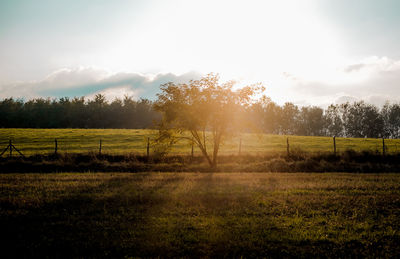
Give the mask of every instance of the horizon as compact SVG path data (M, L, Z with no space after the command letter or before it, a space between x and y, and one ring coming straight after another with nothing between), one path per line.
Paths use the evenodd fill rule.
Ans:
M395 0L375 1L301 1L220 1L216 3L209 1L116 1L110 2L102 0L88 2L52 1L1 1L0 6L0 98L53 98L83 96L87 98L99 93L104 94L111 99L127 95L137 98L154 99L160 85L169 81L180 83L199 78L210 72L220 73L222 80L237 80L239 85L260 82L267 87L265 94L278 104L290 102L300 106L321 106L362 100L380 107L385 101L400 102L400 50L397 46L400 42L400 18L396 13L400 6Z

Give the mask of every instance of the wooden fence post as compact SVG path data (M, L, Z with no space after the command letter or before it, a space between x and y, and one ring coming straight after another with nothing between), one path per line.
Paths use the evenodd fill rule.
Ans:
M11 159L12 155L12 141L10 138L9 143L9 156Z
M101 155L102 149L102 141L100 138L99 143L99 155Z
M385 140L386 139L382 138L382 149L383 147L382 152L383 156L385 156Z
M288 157L290 153L289 150L289 139L287 136L287 153Z
M57 154L58 148L57 138L56 140L55 138L55 149L54 153Z
M238 151L239 157L241 154L241 148L242 144L242 140L240 137L239 149L239 153Z
M336 138L334 135L333 139L334 153L335 157L336 155Z
M147 141L147 159L149 159L149 153L150 141L148 136Z
M191 158L195 157L194 156L194 144L193 139L192 137L191 146Z
M12 155L12 151L14 148L16 152L21 155L21 157L25 158L25 157L21 152L20 150L15 147L12 143L12 141L10 138L9 143L9 144L0 155L1 157L8 149L9 151L9 156L11 159Z

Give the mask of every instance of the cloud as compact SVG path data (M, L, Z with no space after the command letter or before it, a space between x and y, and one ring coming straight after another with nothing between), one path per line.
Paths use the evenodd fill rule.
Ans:
M94 81L98 81L103 79L107 77L110 73L106 71L101 69L97 69L89 67L90 68L86 68L80 67L82 68L69 69L65 68L56 71L47 76L45 79L40 82L41 86L48 86L45 88L50 88L55 86L55 85L59 88L64 88L75 87L81 85L88 84Z
M362 100L380 106L387 101L394 102L400 102L400 60L396 60L385 57L371 57L328 70L323 70L319 73L305 75L300 73L286 72L278 79L267 84L267 94L280 104L287 102L293 102L299 105L314 105L325 107L333 103L342 103L348 101ZM28 82L20 82L0 85L0 98L14 97L27 99L39 97L53 97L51 98L82 96L91 97L98 93L106 94L109 100L127 95L137 98L155 99L160 85L169 82L181 83L200 78L202 74L191 72L179 75L171 73L163 73L152 75L125 72L115 73L96 68L84 67L86 68L64 69L58 70L50 74L41 80ZM275 74L265 75L266 79L271 78Z
M140 95L140 91L132 89L128 86L126 87L118 87L105 89L85 96L87 100L88 99L94 99L94 98L97 94L101 94L105 96L107 100L111 102L116 99L122 99L126 96L132 97L134 99L139 99Z
M293 96L298 96L299 102L304 102L305 98L309 100L308 105L319 105L324 106L329 103L342 103L348 101L353 101L362 100L379 106L383 105L386 101L395 102L400 102L400 60L395 60L384 57L371 57L339 68L329 76L317 79L311 78L305 78L294 74L286 73L284 75L290 85L289 91L293 91Z
M352 96L342 96L338 98L335 101L336 104L340 104L347 103L347 102L351 103L359 101L360 100L356 97Z
M350 73L356 71L358 72L359 71L366 66L363 64L351 64L353 65L346 66L344 69L345 72Z
M105 70L90 68L77 68L75 69L63 69L53 72L42 80L27 82L18 82L0 86L0 98L6 98L10 97L27 99L41 97L53 97L51 98L83 96L90 97L98 93L106 94L108 100L117 97L122 97L126 94L138 98L140 97L145 98L154 99L159 89L160 85L168 82L183 83L193 79L197 79L201 77L200 73L190 72L180 75L176 75L171 73L151 75L145 75L137 73L117 73L113 74Z

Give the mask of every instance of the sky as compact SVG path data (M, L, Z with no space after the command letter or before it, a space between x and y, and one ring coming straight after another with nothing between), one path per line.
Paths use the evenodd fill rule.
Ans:
M184 0L90 0L86 1L60 0L0 0L0 98L10 97L27 99L43 97L85 96L89 98L99 93L105 94L109 100L126 95L134 97L155 99L160 85L170 81L181 83L196 79L211 72L220 74L222 80L237 80L239 86L259 82L266 86L265 94L278 103L292 102L298 105L314 105L325 107L332 103L362 100L381 106L385 101L400 102L400 0L287 0L265 1L205 0L200 1Z

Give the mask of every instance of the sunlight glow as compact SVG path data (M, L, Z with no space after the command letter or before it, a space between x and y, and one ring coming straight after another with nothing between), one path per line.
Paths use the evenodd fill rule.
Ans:
M117 88L116 95L123 93L120 89L130 88L140 97L153 99L162 84L169 80L183 82L203 76L211 72L219 74L221 81L236 80L238 87L259 82L266 86L265 94L278 103L292 102L298 105L317 105L322 107L343 97L357 99L399 99L400 55L398 47L400 18L396 12L400 5L395 0L381 1L269 0L194 0L76 1L26 0L23 5L17 1L0 1L0 12L4 20L0 25L0 97L5 98L10 96L28 98L40 97L85 96L111 88Z
M128 21L124 23L126 27L120 27L119 37L109 43L110 48L105 52L92 54L97 65L116 71L125 71L140 70L147 74L156 71L171 72L179 74L189 71L199 71L203 73L220 72L222 78L240 80L244 78L250 82L268 80L265 84L271 85L270 95L279 98L286 94L284 83L288 84L286 77L282 76L285 72L301 77L332 78L338 75L329 75L329 71L343 63L340 39L333 29L319 17L309 1L183 1L177 0L169 3L160 2L150 15L142 18L140 22L131 27Z

